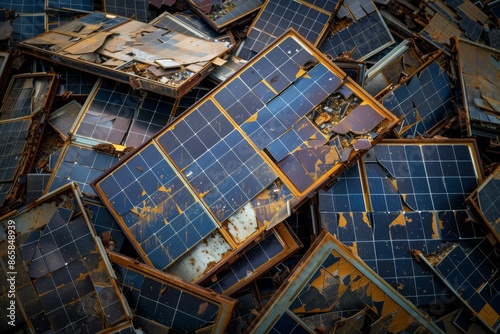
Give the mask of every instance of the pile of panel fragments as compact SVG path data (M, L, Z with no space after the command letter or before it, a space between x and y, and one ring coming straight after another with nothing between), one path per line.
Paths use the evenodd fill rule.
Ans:
M0 297L0 332L5 333L326 333L500 333L500 39L499 35L500 1L440 0L431 1L311 0L94 0L48 1L44 3L0 1L0 88L3 98L0 110L0 245L2 277L15 277L15 289L2 278Z

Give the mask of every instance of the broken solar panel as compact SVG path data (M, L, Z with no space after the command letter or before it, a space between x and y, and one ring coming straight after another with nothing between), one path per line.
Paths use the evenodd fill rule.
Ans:
M498 80L500 52L496 49L490 48L484 45L468 41L461 38L453 39L454 51L454 60L453 64L457 70L460 84L461 95L462 97L459 101L459 110L463 107L463 112L459 118L460 124L463 132L470 136L476 136L494 138L497 136L500 129L500 102L498 98L500 91L500 85Z
M43 197L20 210L2 218L2 224L6 227L9 220L15 221L17 235L16 240L16 307L22 311L18 315L26 321L29 330L37 333L52 332L99 332L105 330L112 330L115 326L129 322L131 315L127 303L122 297L107 257L98 238L95 233L83 204L81 194L73 183ZM7 242L3 244L6 253Z
M30 203L42 196L45 190L51 175L50 173L31 173L27 175L26 198L26 203Z
M10 206L21 200L25 192L25 184L16 182L19 176L30 172L41 138L54 95L57 80L54 73L35 73L34 74L14 76L9 87L1 110L0 131L3 139L0 144L0 182L2 186L0 206L4 206L4 210L9 210Z
M156 16L156 12L149 9L149 0L103 0L103 11L110 14L116 14L125 17L132 17L136 20L147 23L154 19Z
M82 116L78 122L74 135L93 139L96 141L118 144L123 144L140 101L140 96L128 85L108 79L101 79L97 81L92 93L89 96L84 106Z
M40 13L25 13L21 12L18 16L17 14L15 18L12 22L12 27L14 31L12 32L11 37L14 44L18 43L27 39L37 36L45 31L46 22L46 18L42 8L42 10Z
M345 1L337 14L338 19L332 29L332 30L321 46L321 51L335 59L345 53L352 52L352 59L359 61L365 60L394 43L396 43L381 15L371 0L364 0L360 2L356 1Z
M429 253L438 251L451 242L470 240L482 240L484 232L464 203L464 199L474 188L480 178L475 146L472 141L432 143L417 143L413 140L387 140L378 144L358 162L341 175L331 189L319 193L319 209L321 225L346 245L382 278L402 295L415 305L424 308L438 300L447 308L454 307L450 293L440 281L422 269L411 254L411 249L422 249Z
M278 225L271 229L269 233L241 254L237 259L224 269L220 270L209 280L201 283L201 285L222 294L231 295L235 292L243 288L257 277L268 271L283 261L288 256L295 251L301 246L296 237L285 222Z
M415 256L426 269L430 269L447 287L470 312L490 331L497 332L500 328L500 280L497 274L498 270L499 258L488 238L484 238L481 242L468 244L458 243L452 244L438 252L434 253L423 252L418 249L414 250Z
M246 37L237 52L237 56L243 59L249 60L263 50L277 38L290 28L293 28L315 46L318 46L322 41L333 19L333 13L338 1L334 0L319 1L309 0L292 1L284 0L267 0L264 4L255 20L248 30Z
M445 51L449 54L449 47L448 49L450 38L456 36L460 36L462 32L455 22L451 21L445 16L439 12L436 12L426 26L419 32L420 36L434 45Z
M215 89L174 122L96 181L94 185L96 191L146 262L160 269L164 269L211 233L231 224L230 217L248 209L256 216L256 232L278 223L288 215L290 201L299 201L328 181L340 166L341 154L344 161L352 161L361 151L348 150L352 140L361 136L369 143L376 142L395 124L395 117L382 109L349 78L343 79L343 74L320 53L308 48L299 35L290 31L272 44L268 50L250 62L226 82ZM333 112L340 112L334 103L348 95L336 125L324 116L320 123L315 119L318 107L327 107ZM254 233L229 241L229 249L239 249L241 244L256 237ZM225 232L221 239L233 238Z
M114 250L119 252L126 241L126 238L123 232L104 205L97 200L86 197L84 200L84 204L89 208L89 217L92 221L97 234L103 242L104 247L110 250Z
M379 97L378 94L382 94L388 88L396 85L405 79L410 77L421 68L424 63L424 57L413 39L406 39L391 50L386 55L382 57L366 71L366 76L363 87L371 95ZM438 52L424 56L436 57Z
M481 185L471 194L467 200L470 203L473 210L486 225L496 238L498 240L500 240L500 196L497 195L500 193L500 167L497 167L489 177L485 179Z
M0 110L0 121L10 119L25 117L50 106L52 102L53 92L57 85L54 74L38 73L32 73L30 74L22 74L13 76L2 101L2 107Z
M58 162L53 170L52 176L47 188L48 192L55 190L65 184L72 182L76 183L82 192L87 195L96 196L94 191L89 184L102 174L105 170L109 168L118 161L118 157L97 151L87 147L71 143L67 143L60 154Z
M395 129L396 133L401 137L412 138L426 134L437 124L447 116L453 113L455 109L454 102L454 94L452 90L452 81L446 70L441 67L437 61L432 62L432 63L403 83L397 86L381 99L382 104L402 121Z
M262 6L264 0L226 0L222 1L202 0L188 0L187 3L191 8L194 11L210 25L214 30L221 32L235 25L240 25L243 23Z
M140 328L148 332L174 331L181 333L188 333L197 332L209 328L208 333L223 333L230 319L236 300L195 285L186 282L176 277L139 263L116 252L108 252L109 256L119 281L122 290L131 308L135 310L133 322L136 328Z
M97 80L97 77L88 73L69 68L65 66L59 66L54 68L59 77L59 85L57 91L57 95L61 95L70 94L72 97L77 96L85 96L90 94Z
M59 134L64 140L68 139L69 134L73 132L74 126L82 109L82 105L75 100L72 100L66 104L58 109L52 112L49 117L49 123Z
M380 326L384 332L418 332L424 330L431 332L439 332L439 330L427 317L398 294L395 290L379 279L377 275L330 234L324 230L313 244L301 263L297 266L286 281L272 298L259 313L248 331L254 332L293 333L316 333L315 328L309 327L303 317L308 315L342 311L344 310L353 311L364 317L360 327L373 328ZM339 328L342 322L336 321Z
M93 5L93 1L91 0L48 0L46 5L48 8L59 9L74 10L76 11L91 12L94 10Z
M109 15L99 12L95 12L47 32L23 41L20 45L25 53L90 73L107 77L131 85L136 89L143 89L176 98L181 97L200 82L214 67L213 61L224 55L231 49L232 45L226 42L210 41L195 37L188 37L177 32L155 27L153 25L115 15ZM153 73L147 69L151 66L156 66L164 60L170 60L177 64L175 70L167 73Z

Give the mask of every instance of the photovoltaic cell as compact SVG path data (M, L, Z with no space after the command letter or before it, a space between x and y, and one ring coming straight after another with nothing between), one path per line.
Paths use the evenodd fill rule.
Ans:
M49 0L48 3L47 7L57 9L63 8L67 8L77 10L81 10L89 12L91 12L94 10L93 5L93 1L91 0Z
M75 182L83 193L95 196L94 190L90 187L90 183L103 173L108 168L118 161L117 157L93 150L85 147L69 144L66 148L63 156L59 158L58 167L53 171L54 175L49 187L49 191L53 191L63 185L71 182Z
M239 57L247 60L252 58L261 51L289 28L292 27L313 44L317 44L325 32L337 1L331 0L311 4L310 2L302 1L270 0L265 3L258 16L249 30L245 40L238 54Z
M12 26L14 30L11 35L14 41L17 42L23 41L41 34L45 31L45 16L42 12L41 14L24 14L20 15L12 22Z
M33 85L33 78L27 77L23 78L19 78L14 81L10 89L10 93L6 97L2 106L0 120L10 119L28 116L33 112L32 107Z
M42 196L45 190L51 176L51 174L47 173L39 173L32 174L27 174L26 203L30 203Z
M340 56L344 52L348 52L354 50L352 58L359 61L365 60L395 42L379 11L374 11L361 18L359 21L353 22L347 27L339 31L328 36L320 48L322 52L335 58Z
M85 204L89 207L90 213L91 218L96 231L99 236L101 236L105 233L110 233L110 237L114 243L114 251L120 251L126 239L125 235L113 217L106 208L102 204L89 200L85 200Z

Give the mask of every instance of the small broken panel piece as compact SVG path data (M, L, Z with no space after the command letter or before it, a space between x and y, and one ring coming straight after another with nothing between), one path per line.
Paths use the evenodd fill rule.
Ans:
M92 188L90 187L90 183L119 160L118 157L94 150L88 147L69 142L63 147L57 163L53 170L52 176L47 187L47 192L53 191L63 185L72 182L76 183L84 194L95 197L96 195Z
M116 326L130 321L131 313L127 303L120 293L111 265L93 228L82 201L82 196L75 184L68 184L54 192L42 197L18 211L2 217L1 223L7 231L7 226L15 224L16 231L17 277L16 281L17 301L16 307L23 310L22 315L31 331L39 333L46 332L99 332L105 330L111 330ZM0 243L7 253L7 241ZM5 262L8 257L2 257Z
M203 330L208 327L212 330L207 333L223 333L230 321L233 309L237 301L233 299L193 284L188 283L172 275L150 267L118 253L110 251L108 253L122 290L131 308L135 310L133 322L136 328L147 329L152 332L156 332L172 330L185 333Z
M488 238L484 238L480 243L462 244L453 244L440 252L424 255L419 249L413 250L414 255L426 269L430 269L467 308L475 316L492 332L497 332L500 328L500 306L498 302L500 295L500 279L498 275L500 259Z
M460 36L462 33L461 29L452 21L451 21L439 12L436 12L427 25L420 33L420 36L432 43L440 45L443 50L448 48L450 39L456 36Z
M473 210L484 223L487 228L492 232L498 242L500 243L500 196L497 195L500 193L500 166L493 171L491 175L487 177L479 187L467 198L467 202L471 205Z
M333 20L333 15L337 0L328 0L319 2L278 0L267 0L254 20L247 32L246 37L236 54L240 58L249 60L264 49L278 37L290 28L293 28L306 39L314 45L317 46L321 43L329 28Z
M240 25L248 21L249 18L259 10L265 1L263 0L221 0L217 1L209 0L188 0L187 3L195 13L199 15L203 19L214 29L219 32L224 31L236 25Z
M358 61L363 61L383 50L396 42L385 22L382 16L371 0L362 0L362 5L357 1L344 2L337 14L337 18L332 28L320 48L322 52L333 58L341 57L346 54L349 54L351 59ZM354 13L359 19L354 18Z
M500 115L499 110L500 102L498 97L500 96L500 70L500 53L498 49L494 49L478 43L471 42L462 38L454 38L452 41L453 45L454 57L452 64L455 68L458 74L461 93L463 97L458 106L463 109L463 114L460 115L459 120L463 133L469 136L476 136L491 138L496 138L500 130ZM478 99L481 103L477 103Z
M427 134L431 129L443 119L454 112L454 94L452 90L452 80L445 70L435 61L405 82L397 86L388 94L381 99L382 104L402 120L401 124L394 129L400 137L411 138Z
M251 282L280 263L299 248L301 247L290 228L286 223L282 223L273 228L257 242L242 252L238 258L228 266L220 270L209 279L199 284L215 291L226 295L230 295L246 286Z
M379 279L377 275L347 248L328 232L322 231L301 262L293 271L277 292L259 313L247 332L254 331L288 333L290 328L302 328L304 333L315 333L314 328L310 328L301 318L302 315L313 312L317 314L339 311L345 306L351 311L369 309L371 322L373 325L382 319L387 332L417 332L423 328L431 332L440 332L436 325L429 320L425 315L399 295L394 289Z
M104 205L97 200L86 197L83 204L89 208L89 216L92 221L97 234L103 241L103 246L108 250L114 250L119 252L126 241L126 238L123 232L109 212Z
M32 39L27 39L20 44L24 51L34 56L55 61L60 64L82 70L92 74L108 77L120 82L129 84L133 82L135 87L176 98L181 97L200 82L210 71L214 67L213 60L224 56L232 47L232 43L212 39L208 40L198 36L187 36L175 31L156 27L150 24L114 15L109 15L99 12L94 12ZM181 73L156 77L146 70L148 66L154 65L156 59L171 59L182 65L199 64L193 72L186 70ZM94 31L89 34L83 34L82 30L94 26ZM62 35L73 37L68 40L63 39ZM83 28L75 32L75 28L79 28L83 23ZM122 63L115 67L108 65Z
M73 100L68 103L60 108L52 112L49 117L49 123L60 135L64 140L68 139L68 135L74 132L74 126L77 120L79 114L83 106L75 100Z
M154 19L156 16L156 11L150 9L148 4L153 4L153 1L143 0L129 0L125 1L109 0L104 0L103 5L104 11L107 13L119 15L125 17L132 17L136 20L147 23ZM161 0L159 7L161 7Z

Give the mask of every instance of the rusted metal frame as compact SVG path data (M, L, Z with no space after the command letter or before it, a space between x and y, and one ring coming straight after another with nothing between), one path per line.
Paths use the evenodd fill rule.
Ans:
M267 234L271 233L275 234L277 238L283 246L283 251L265 263L254 271L250 277L246 277L240 280L222 293L226 295L231 295L244 288L249 284L281 262L301 247L303 246L297 239L293 237L290 227L284 222L273 227ZM215 274L209 277L207 274L192 283L203 285L201 286L206 286L210 285L210 282L216 282L217 278L217 272L225 268L229 264L235 261L240 256L231 256L231 258L225 259L226 265L217 270ZM261 238L258 240L254 240L251 246L256 245ZM244 253L246 249L240 252ZM209 279L206 279L207 275Z
M122 254L112 251L108 251L107 254L110 261L159 282L163 284L174 286L175 288L183 290L183 293L194 295L198 297L218 304L220 308L220 312L218 314L211 333L223 333L231 318L233 309L238 301L222 294L218 294L213 291L185 281L175 276L162 271L155 269L148 265L139 262Z
M285 282L278 290L273 297L264 307L260 312L258 317L250 326L246 333L266 333L284 313L294 315L289 309L290 304L298 295L329 254L335 251L348 263L362 274L386 295L396 303L406 312L411 316L424 328L431 333L442 333L441 329L436 325L416 307L410 303L388 284L383 280L370 268L346 247L327 231L323 230L316 240L312 243L310 248ZM300 317L296 319L300 322Z

